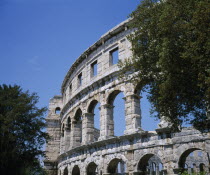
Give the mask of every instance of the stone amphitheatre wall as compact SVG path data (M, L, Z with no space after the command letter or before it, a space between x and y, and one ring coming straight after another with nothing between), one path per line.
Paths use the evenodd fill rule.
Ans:
M203 169L198 167L202 164L204 171L209 171L210 133L201 133L191 128L187 128L179 133L172 133L168 123L162 120L156 131L143 131L141 128L141 120L140 97L136 88L132 83L119 80L117 76L118 68L116 63L116 59L123 60L132 56L131 45L126 37L132 32L128 28L129 19L109 31L83 53L73 64L65 77L61 88L62 96L56 96L50 100L49 111L47 118L47 130L51 138L47 144L46 149L47 158L44 162L49 174L69 175L120 174L153 174L178 174L179 170L186 168L186 159L189 154L195 150L202 151L202 156L194 167L194 171L199 171ZM125 120L126 126L123 136L116 137L114 132L113 105L115 98L121 91L124 95L125 107ZM100 105L100 130L94 128L94 107L99 103ZM188 163L191 160L187 159Z

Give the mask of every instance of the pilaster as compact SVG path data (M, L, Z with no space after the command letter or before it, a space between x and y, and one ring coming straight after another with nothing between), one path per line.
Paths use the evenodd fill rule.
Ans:
M85 144L90 143L94 141L94 114L90 113L85 113L83 114L82 127L82 135L83 141L82 139L82 144Z
M103 106L102 104L100 109L101 109L100 113L101 115L100 122L101 126L100 131L100 135L99 140L103 140L114 136L114 127L113 114L113 110L114 106L109 104L104 104Z
M64 135L65 137L65 146L64 144L65 148L65 152L69 150L70 148L70 129L68 125L66 123Z
M81 124L82 126L82 121L79 121L73 120L72 123L71 139L71 148L73 148L81 145L82 139L82 129Z
M135 94L131 94L133 95L129 95L124 98L125 102L125 113L126 129L124 133L125 134L130 134L136 132L140 130L142 130L141 127L141 117L140 102L140 98L142 97Z

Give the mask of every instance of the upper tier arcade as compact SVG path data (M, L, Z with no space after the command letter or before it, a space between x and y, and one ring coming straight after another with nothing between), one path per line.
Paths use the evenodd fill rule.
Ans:
M195 162L194 172L204 171L209 172L210 133L201 133L191 128L184 129L181 133L171 133L170 124L162 118L160 123L155 131L143 131L141 127L140 91L142 91L129 81L125 81L118 78L118 73L119 69L116 63L120 60L128 59L132 57L131 44L126 37L133 32L128 26L130 18L109 31L83 53L73 64L66 75L62 84L61 90L62 96L56 96L50 100L48 115L46 119L47 123L47 131L51 137L46 146L46 156L45 165L50 175L94 175L98 174L103 175L117 174L130 175L145 175L149 173L157 175L164 174L178 174L180 170L186 169L186 163L189 170L192 162ZM114 104L119 94L123 94L124 106L124 114L118 114L118 117L114 112L115 108ZM117 117L125 122L125 128L123 134L117 137L114 128L120 124L113 121ZM97 105L99 108L100 128L95 128L95 109ZM195 157L187 158L195 150ZM200 153L204 156L201 159Z

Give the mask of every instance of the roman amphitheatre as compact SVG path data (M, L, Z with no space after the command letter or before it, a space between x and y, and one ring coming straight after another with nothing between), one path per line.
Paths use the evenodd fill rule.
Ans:
M109 31L105 34L85 51L73 64L64 78L61 88L61 95L54 96L50 101L49 106L49 112L46 119L47 123L47 131L51 137L46 147L46 153L47 157L44 163L49 175L109 175L113 174L134 175L147 175L145 174L158 175L168 174L170 175L179 174L180 170L184 169L190 173L203 172L209 173L210 133L202 133L196 130L191 127L183 128L181 132L173 133L170 128L170 124L162 118L156 129L152 131L143 130L141 125L140 90L130 82L119 79L117 75L119 69L116 63L116 59L123 60L132 56L131 48L131 44L126 37L132 32L128 27L129 20L126 20ZM124 134L120 136L116 136L114 132L115 123L114 122L114 101L119 93L123 93L125 105L125 113L122 119L126 123ZM94 110L97 104L100 104L100 130L94 127Z

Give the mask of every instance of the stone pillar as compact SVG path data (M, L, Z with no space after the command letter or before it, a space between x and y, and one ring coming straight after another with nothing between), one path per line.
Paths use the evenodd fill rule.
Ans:
M101 117L100 118L100 135L99 140L103 140L114 136L114 127L113 114L113 110L114 106L109 104L103 104L105 105L101 105L100 112Z
M82 123L81 122L83 121L76 121L75 118L72 122L72 126L71 137L71 147L73 148L81 145L82 139L82 126L81 128Z
M65 140L64 135L65 137L65 131L63 135L61 132L60 146L60 152L61 154L64 153L65 145Z
M190 173L191 175L191 168L192 167L188 166L188 171L187 169L189 175Z
M89 143L94 142L94 114L90 113L85 113L83 114L82 127L82 135L83 141L82 139L82 144L86 144Z
M67 152L70 148L70 129L68 125L66 124L64 135L65 137L65 146L64 144L65 148L65 152Z
M195 173L195 175L198 171L197 172L197 168L196 164L193 164L193 173Z
M156 175L159 175L159 165L156 165Z
M131 94L133 95L129 95L124 98L125 100L125 113L126 129L124 133L125 134L130 134L135 132L141 130L141 114L140 103L140 99L141 97L135 94Z
M176 167L176 165L174 161L173 160L172 158L171 160L164 164L163 163L163 167L164 167L166 168L162 170L166 173L163 174L172 175L178 175L179 174L181 169ZM174 168L175 167L177 168Z

